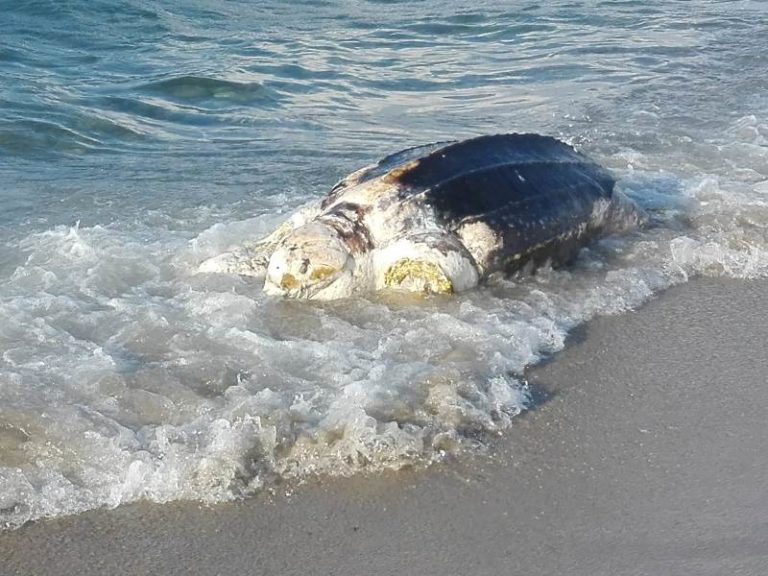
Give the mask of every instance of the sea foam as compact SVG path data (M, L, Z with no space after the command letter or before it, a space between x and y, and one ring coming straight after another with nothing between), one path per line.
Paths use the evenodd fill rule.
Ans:
M284 301L263 295L259 280L196 274L196 264L212 254L269 229L280 219L274 215L214 225L196 236L119 226L61 227L27 236L18 245L25 259L2 279L0 340L3 344L0 447L3 523L14 526L30 519L145 499L161 502L181 498L216 502L244 495L283 478L301 478L315 474L348 474L434 461L465 450L483 450L484 436L505 429L532 401L523 377L525 368L563 348L569 330L598 314L613 314L636 308L658 291L697 275L764 277L768 272L768 207L759 177L743 181L716 174L683 178L654 170L654 158L642 157L647 169L629 168L621 152L609 159L626 167L619 173L621 190L646 206L652 220L644 229L604 239L585 249L573 267L541 270L534 276L493 277L487 286L454 297L421 299L390 294L367 295L326 305ZM763 125L747 117L735 129L750 154L741 166L763 177Z

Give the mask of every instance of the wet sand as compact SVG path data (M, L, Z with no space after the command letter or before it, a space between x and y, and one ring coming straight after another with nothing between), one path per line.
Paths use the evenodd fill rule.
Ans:
M493 457L469 459L420 472L398 472L372 477L322 481L301 487L292 494L263 495L243 502L206 507L191 502L165 505L140 504L32 524L15 531L0 533L0 575L206 574L354 575L365 574L462 575L466 574L671 575L768 574L768 281L698 280L663 293L634 314L597 319L574 333L566 350L527 375L541 400L537 408L520 417L495 447Z

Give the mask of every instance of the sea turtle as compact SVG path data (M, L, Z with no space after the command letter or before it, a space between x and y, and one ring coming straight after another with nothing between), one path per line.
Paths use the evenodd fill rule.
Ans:
M609 173L570 146L554 138L533 134L498 134L461 141L441 142L407 149L388 156L376 164L358 170L337 183L321 201L297 212L268 237L203 262L199 271L265 276L264 290L269 293L304 299L333 299L384 288L429 293L452 293L472 288L493 272L516 270L528 263L536 265L550 259L558 263L572 256L585 242L599 233L636 223L642 217L632 203L614 191L615 181Z

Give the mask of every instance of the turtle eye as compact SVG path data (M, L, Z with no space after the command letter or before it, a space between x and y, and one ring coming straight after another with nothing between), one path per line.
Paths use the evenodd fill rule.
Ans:
M299 269L300 274L305 274L308 270L310 264L310 260L306 258L304 258Z

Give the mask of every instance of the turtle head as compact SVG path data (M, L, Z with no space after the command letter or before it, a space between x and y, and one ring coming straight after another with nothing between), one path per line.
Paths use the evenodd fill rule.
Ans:
M352 284L355 261L348 248L335 229L320 222L313 221L296 229L280 242L269 261L264 289L267 293L302 299L313 299L326 300L349 296L352 291Z

